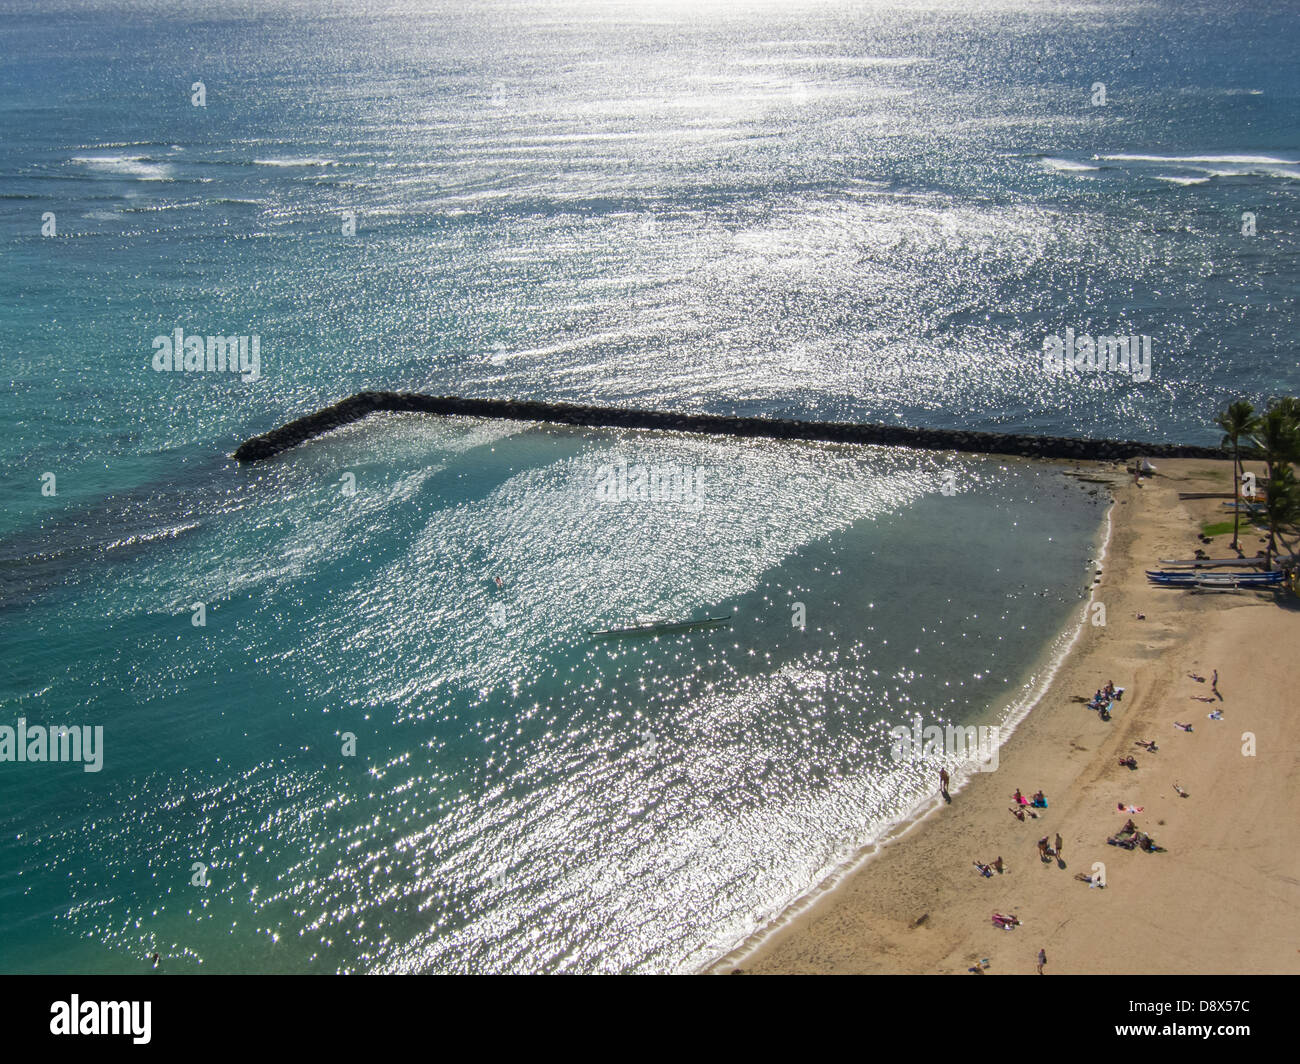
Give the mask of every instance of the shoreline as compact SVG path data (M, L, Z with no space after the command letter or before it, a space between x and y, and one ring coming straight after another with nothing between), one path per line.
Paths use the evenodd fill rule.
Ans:
M1267 593L1205 594L1148 587L1143 570L1169 551L1190 557L1200 518L1215 515L1216 501L1179 501L1178 489L1221 485L1231 463L1185 460L1167 463L1141 488L1121 481L1114 487L1089 602L1102 602L1108 612L1104 628L1088 624L1089 604L1040 691L1021 715L1013 702L1003 711L1013 730L1002 736L998 770L955 780L948 805L935 794L756 933L699 971L716 973L964 973L982 957L991 960L989 975L1033 971L1037 949L1046 948L1052 972L1300 972L1300 954L1284 940L1300 931L1300 883L1284 870L1300 829L1286 817L1297 797L1289 778L1300 778L1300 725L1286 709L1287 661L1269 646L1300 645L1300 611L1279 606ZM1105 845L1124 820L1118 800L1144 808L1132 817L1169 852L1151 855ZM1107 723L1070 699L1090 693L1110 679L1127 690ZM1049 807L1038 820L1020 823L1006 811L1015 788L1047 791ZM1186 673L1208 674L1219 670L1224 721L1206 720L1208 682L1198 686ZM1063 861L1041 862L1033 840L1043 833L1064 837ZM1238 901L1276 895L1282 928L1252 915L1257 908ZM1096 863L1106 865L1107 889L1093 890L1073 877ZM1003 856L1008 873L985 880L971 864ZM1019 915L1023 925L1012 933L992 927L993 910ZM1228 870L1235 885L1252 884L1241 896L1207 888ZM1259 755L1248 758L1235 748L1246 733L1258 737ZM1144 919L1170 929L1163 937L1139 934ZM1133 745L1136 738L1155 738L1160 750L1153 755ZM1130 751L1139 758L1137 772L1116 765ZM1172 728L1174 718L1194 724L1191 736ZM1241 823L1242 806L1259 808L1259 815ZM1242 536L1243 549L1251 553L1257 533ZM1184 801L1173 794L1174 780L1190 794Z
M720 968L738 968L762 953L768 942L832 896L856 876L865 872L886 847L894 845L925 825L946 804L937 793L919 799L909 810L880 826L877 836L793 901L769 924L697 968L693 974L709 974ZM1098 584L1095 578L1078 620L1062 629L1045 647L1039 659L1028 672L1020 694L1004 705L994 707L993 719L999 729L999 753L1033 711L1050 693L1060 672L1072 654L1087 623L1087 611L1096 598ZM1090 560L1093 572L1101 570L1107 557L1114 528L1113 515L1117 501L1113 493L1103 518L1097 556ZM975 773L953 773L949 793L954 799L968 787ZM1088 470L1099 475L1112 471L1107 465L1098 463L1098 470Z

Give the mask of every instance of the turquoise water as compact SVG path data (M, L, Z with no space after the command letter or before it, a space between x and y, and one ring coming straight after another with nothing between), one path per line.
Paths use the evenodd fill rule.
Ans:
M678 971L694 968L749 934L914 803L931 779L883 760L891 722L985 719L1016 697L1081 602L1101 512L1097 497L1048 468L889 451L377 417L255 468L228 461L241 439L364 387L618 403L655 407L1208 442L1208 413L1229 397L1298 391L1296 20L1273 4L1073 5L1005 2L975 12L944 4L377 4L318 11L316 5L1 4L0 340L10 380L0 445L0 721L104 726L104 769L0 762L0 969L131 972L156 949L168 970ZM1153 336L1153 380L1042 374L1041 341L1068 328ZM152 370L155 336L186 333L259 336L259 378ZM702 504L599 502L599 468L619 459L700 472ZM585 633L639 616L696 617L732 612L728 625L651 639L593 640Z
M565 430L390 416L356 425L262 468L214 470L207 490L156 492L148 508L174 532L66 564L73 576L37 590L10 627L6 711L34 722L104 723L104 769L94 774L72 765L3 764L6 839L7 963L24 969L131 970L156 950L173 970L688 970L758 927L932 787L933 768L889 763L887 727L922 713L926 722L970 720L1018 695L1047 634L1078 614L1101 498L1047 469L970 459L955 467L911 452ZM701 504L599 501L597 470L618 460L700 470ZM701 617L732 613L727 625L677 634L612 640L587 635L638 616ZM192 885L193 862L209 866L207 887ZM193 626L193 603L205 603L205 627ZM355 474L356 495L343 494L342 473Z

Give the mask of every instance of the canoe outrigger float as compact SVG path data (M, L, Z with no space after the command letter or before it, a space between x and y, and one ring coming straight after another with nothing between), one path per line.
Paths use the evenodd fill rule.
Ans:
M641 620L632 625L605 630L587 631L588 635L593 637L650 634L677 631L718 624L730 620L733 615L729 613L725 615L685 621Z

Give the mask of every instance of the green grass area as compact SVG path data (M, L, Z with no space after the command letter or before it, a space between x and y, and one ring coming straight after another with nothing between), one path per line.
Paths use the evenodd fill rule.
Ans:
M1201 529L1202 534L1210 537L1232 533L1234 525L1232 520L1211 523L1207 522L1202 524ZM1240 534L1263 531L1249 521L1243 519L1240 525Z

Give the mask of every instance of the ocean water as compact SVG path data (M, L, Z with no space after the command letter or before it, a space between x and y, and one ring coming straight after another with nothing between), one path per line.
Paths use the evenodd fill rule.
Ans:
M252 468L228 460L240 440L364 387L1191 442L1214 441L1209 415L1228 398L1297 391L1297 21L1284 4L720 3L40 4L0 3L0 339L9 375L0 448L0 723L103 725L104 768L0 762L0 970L134 971L156 950L166 971L691 971L759 928L922 798L933 771L887 759L887 730L896 723L995 720L1040 680L1059 633L1078 619L1097 546L1103 496L1044 465L889 451L384 415ZM1152 336L1152 380L1109 373L1045 375L1041 340L1066 330ZM258 375L154 372L153 341L174 331L259 337ZM601 469L622 462L694 471L696 503L600 500ZM602 639L587 634L637 617L729 614L724 625L654 638Z

